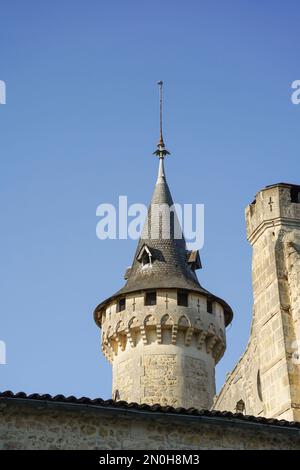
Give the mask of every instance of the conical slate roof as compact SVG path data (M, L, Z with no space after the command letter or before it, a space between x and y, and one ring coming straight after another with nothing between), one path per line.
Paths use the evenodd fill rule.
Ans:
M127 283L121 289L108 299L98 305L95 312L100 311L107 303L115 298L128 293L152 289L181 289L200 293L222 304L224 308L226 325L231 322L233 314L229 305L223 300L212 294L201 286L194 270L201 266L198 252L191 252L187 250L184 236L179 225L176 213L169 212L169 208L173 206L173 200L166 179L164 169L164 158L160 156L158 176L145 224L135 254L132 265L126 272ZM163 208L161 215L157 217L158 207Z
M120 293L126 293L134 291L155 288L173 288L195 290L202 290L196 275L192 268L188 263L188 253L185 240L175 211L169 211L173 206L173 200L166 179L164 169L164 162L161 157L159 164L159 171L157 180L148 212L141 238L140 238L130 271L129 271L126 285L120 291ZM143 265L139 256L145 246L149 250L151 257L151 263Z

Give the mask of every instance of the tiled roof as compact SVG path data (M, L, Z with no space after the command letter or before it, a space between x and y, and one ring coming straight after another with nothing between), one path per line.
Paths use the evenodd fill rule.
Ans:
M162 406L158 404L150 405L146 404L128 403L124 401L104 400L100 398L92 399L85 397L77 398L73 396L66 397L63 395L52 396L48 394L40 394L36 393L28 395L24 392L20 392L15 394L11 391L0 392L0 401L12 400L16 400L32 401L32 403L36 401L82 405L90 405L102 408L113 408L128 411L140 411L152 413L171 414L185 416L202 416L214 418L223 418L229 421L233 419L251 423L300 429L300 422L282 420L278 420L273 418L257 417L240 413L234 413L226 411L212 410L200 410L193 408L186 409L181 407L177 408L170 406Z
M149 286L159 288L162 282L166 282L169 287L175 283L178 288L183 288L196 290L201 289L200 285L195 273L190 267L187 262L187 254L186 243L182 231L177 234L178 238L174 234L174 225L170 219L170 236L166 239L163 234L163 223L162 219L165 218L164 224L168 225L168 219L167 214L157 220L153 209L159 205L165 205L165 207L173 207L173 201L165 176L159 178L156 184L144 228L143 236L139 241L132 265L130 275L125 286L120 292L129 292L133 290L140 290ZM155 256L151 268L145 269L137 259L137 255L141 250L143 245L147 245Z

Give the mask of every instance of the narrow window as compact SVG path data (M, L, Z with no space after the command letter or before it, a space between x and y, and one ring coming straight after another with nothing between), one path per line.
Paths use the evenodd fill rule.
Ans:
M290 190L291 194L291 203L300 203L300 187L298 186L292 186Z
M156 292L154 291L150 292L146 292L145 299L145 305L147 306L156 305Z
M177 294L177 305L179 306L183 306L187 307L188 305L188 293L184 291L178 291Z
M117 309L118 312L120 312L124 310L125 310L126 306L126 300L125 298L121 298L118 302Z
M211 300L207 299L207 312L211 314L213 313L213 302Z
M142 266L145 266L150 264L150 258L149 254L145 251L143 255L142 256Z
M236 407L235 409L236 413L240 413L245 414L245 402L241 399L236 403Z
M262 394L261 380L260 376L260 372L258 369L257 376L257 390L260 401L263 401Z

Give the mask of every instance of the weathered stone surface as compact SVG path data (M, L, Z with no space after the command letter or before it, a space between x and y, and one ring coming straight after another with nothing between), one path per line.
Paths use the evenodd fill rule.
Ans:
M41 404L38 408L33 406L11 405L2 406L0 410L0 449L47 449L51 450L62 449L96 449L100 450L121 449L151 449L155 450L170 449L178 450L203 449L300 449L300 438L299 429L292 429L284 427L246 423L239 420L230 421L224 418L218 420L199 417L193 417L156 414L152 411L143 413L121 410L117 413L111 410L88 407L84 409L79 405L75 405L71 408L62 404L57 404L53 407Z
M295 197L296 193L300 195L300 187L286 184L279 184L265 189L257 194L255 202L246 208L247 232L248 238L253 247L253 257L252 268L254 301L252 326L250 339L245 353L229 376L214 404L215 409L234 411L238 401L242 399L245 404L245 413L300 421L300 363L299 359L300 345L300 199Z
M177 291L157 289L157 304L153 306L144 306L144 293L140 292L127 295L125 309L120 312L117 311L116 301L110 302L102 316L102 350L113 367L113 387L112 394L114 398L131 402L189 407L210 409L215 395L215 365L223 355L225 348L225 326L223 305L213 302L213 313L207 312L206 297L190 292L187 307L177 305Z
M144 392L145 402L151 404L159 403L166 405L178 406L178 399L176 395L176 389L178 381L178 356L175 354L148 354L143 356L144 375L141 379L142 386L144 386Z
M209 392L210 388L208 385L209 380L209 376L207 362L201 359L196 358L192 357L186 356L184 362L184 376L186 395L186 401L189 403L197 403L200 394L202 398L203 407L208 409L210 404L210 396Z

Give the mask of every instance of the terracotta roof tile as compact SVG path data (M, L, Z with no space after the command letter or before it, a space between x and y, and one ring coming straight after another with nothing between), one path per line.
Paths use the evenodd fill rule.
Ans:
M164 413L178 415L187 415L213 417L228 419L234 419L242 421L246 421L258 424L262 424L300 429L300 422L291 421L291 422L282 419L278 420L273 418L257 417L250 415L244 415L241 413L233 413L228 411L210 410L199 410L195 408L186 409L181 407L177 408L170 406L162 406L158 404L150 405L146 404L128 403L124 401L104 400L100 398L93 399L86 397L77 398L74 396L65 397L64 395L60 394L53 396L46 394L40 395L42 394L34 393L27 396L23 391L15 394L11 391L5 391L0 393L0 401L13 400L23 400L27 402L41 401L46 402L67 403L71 403L79 405L83 404L97 406L100 408L118 408L118 409L142 411L152 413Z

